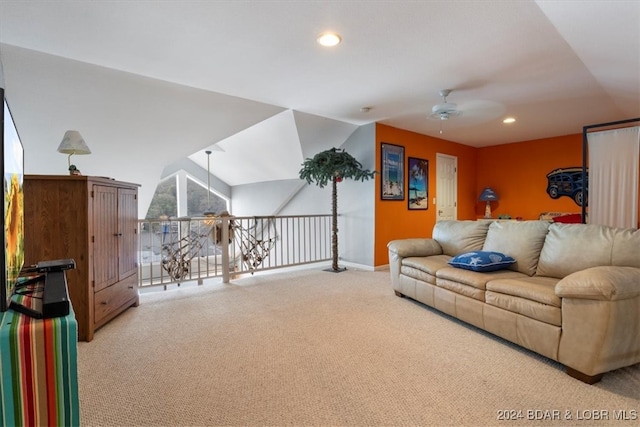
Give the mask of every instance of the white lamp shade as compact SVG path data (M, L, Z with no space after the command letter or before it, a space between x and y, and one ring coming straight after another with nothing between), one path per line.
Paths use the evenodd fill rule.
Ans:
M82 155L91 154L91 151L78 131L74 130L70 130L65 132L65 134L57 150L58 152L71 155L73 154Z

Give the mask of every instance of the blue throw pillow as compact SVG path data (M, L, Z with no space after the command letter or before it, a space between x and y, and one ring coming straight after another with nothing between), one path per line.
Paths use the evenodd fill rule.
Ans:
M494 271L507 268L510 265L516 262L516 260L509 256L498 252L488 251L474 251L461 254L455 257L449 261L449 264L455 267L480 272L485 272Z

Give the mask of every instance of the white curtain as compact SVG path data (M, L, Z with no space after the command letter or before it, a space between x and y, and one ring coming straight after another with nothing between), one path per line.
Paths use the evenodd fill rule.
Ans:
M638 193L640 149L640 127L625 128L591 133L587 134L588 142L589 173L588 196L588 222L592 224L598 224L624 228L636 228L638 224Z

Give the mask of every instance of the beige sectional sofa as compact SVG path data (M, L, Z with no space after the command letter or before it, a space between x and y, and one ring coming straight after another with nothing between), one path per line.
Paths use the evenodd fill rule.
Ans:
M392 287L398 296L406 296L561 363L566 367L569 375L588 383L598 382L606 372L640 362L640 231L593 225L551 223L543 221L442 221L435 224L431 238L417 238L391 241L388 245ZM449 264L453 257L473 251L494 251L512 257L516 262L497 271L481 272L454 267Z

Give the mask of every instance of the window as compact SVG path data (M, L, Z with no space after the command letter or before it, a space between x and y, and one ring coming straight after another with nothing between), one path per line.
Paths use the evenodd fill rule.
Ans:
M203 216L207 212L211 212L215 214L219 214L224 211L228 211L228 201L211 191L209 197L207 197L207 188L196 181L188 177L187 182L187 216Z
M159 183L156 189L148 210L145 219L156 219L165 216L170 217L177 216L177 210L176 177L172 176Z
M187 175L183 171L165 179L158 184L149 208L147 212L146 219L157 219L163 217L175 217L188 216L193 217L204 216L205 212L212 212L215 214L219 214L224 211L228 211L228 200L218 195L213 190L207 197L207 187ZM186 189L182 189L177 183L181 175L186 183ZM184 205L179 204L177 200L186 200L186 212L181 212L180 205L184 211ZM177 194L179 186L181 194Z

